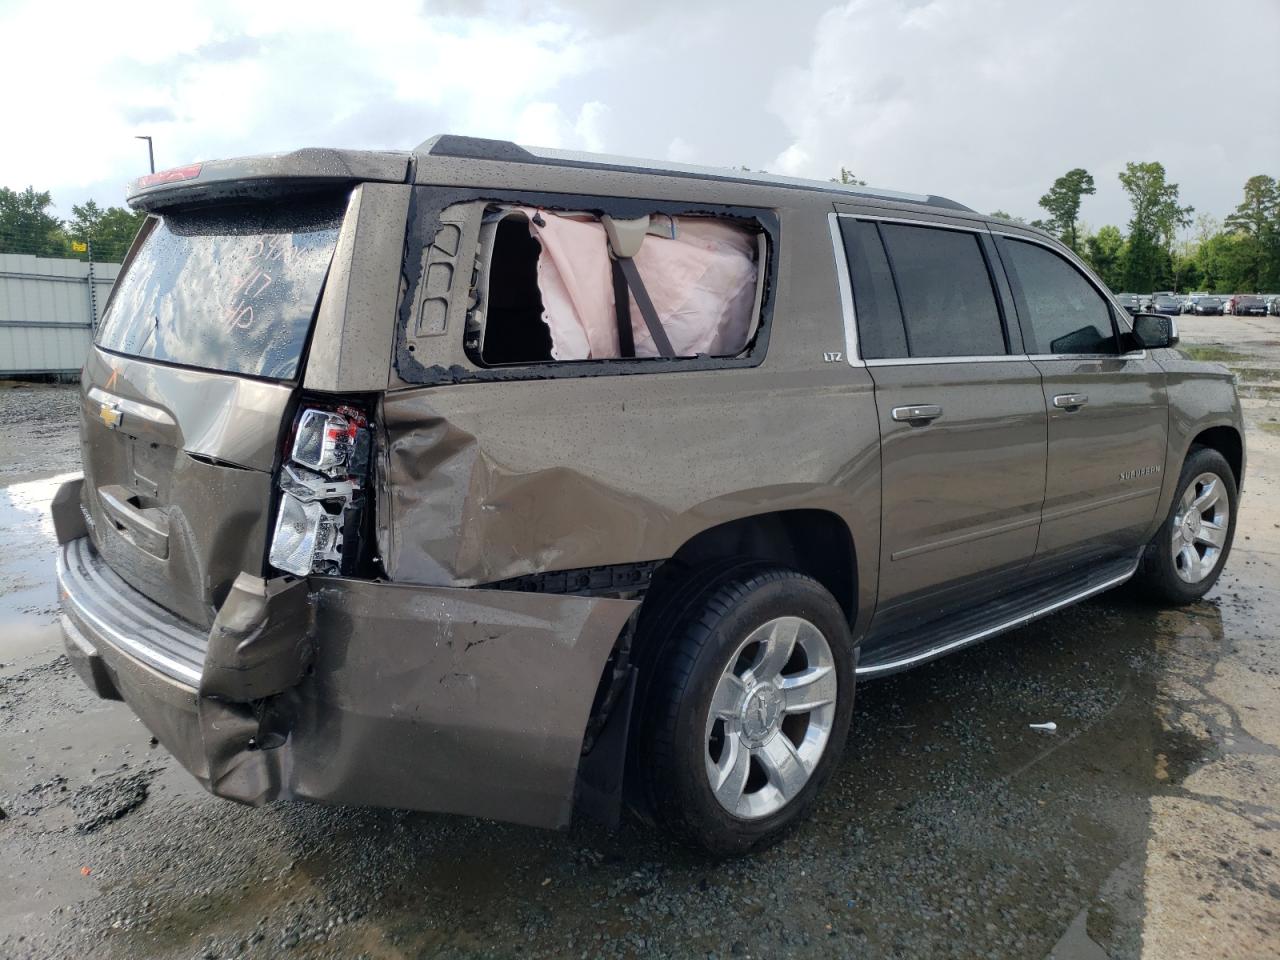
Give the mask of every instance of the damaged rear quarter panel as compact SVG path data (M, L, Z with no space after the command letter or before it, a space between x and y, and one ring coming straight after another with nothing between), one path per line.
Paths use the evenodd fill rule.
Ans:
M470 591L325 578L314 581L317 631L313 669L294 699L298 715L291 741L291 795L334 802L415 808L497 818L550 828L569 824L583 734L596 685L615 640L638 604L633 601L480 590Z
M666 558L697 532L740 517L786 509L824 509L846 518L856 530L864 518L853 511L854 487L879 497L875 455L831 439L875 430L874 421L862 428L847 419L856 398L837 384L788 386L789 377L748 370L727 370L704 376L668 375L463 385L409 391L386 398L384 408L391 496L388 572L395 580L470 586L543 571Z
M767 303L769 326L750 365L711 369L680 360L652 372L626 371L575 377L569 363L550 377L534 366L490 372L495 378L399 386L387 392L382 405L380 543L388 575L396 581L469 587L545 571L666 559L698 532L742 517L794 509L826 510L843 520L852 534L858 561L858 621L870 616L877 586L873 560L879 549L879 438L870 378L862 366L824 362L824 353L846 347L827 217L830 202L784 191L716 187L709 201L748 203L777 210L776 278ZM438 353L418 360L440 370L462 370L462 331L435 340ZM683 183L671 185L671 196L688 199L693 188ZM418 263L412 244L406 263Z

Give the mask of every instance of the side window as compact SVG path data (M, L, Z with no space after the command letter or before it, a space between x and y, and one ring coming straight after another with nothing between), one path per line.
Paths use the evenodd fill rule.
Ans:
M1115 354L1119 352L1109 304L1090 282L1064 258L1040 245L1001 237L1000 251L1011 274L1016 300L1021 314L1029 351L1042 354Z
M879 225L900 298L910 356L914 357L988 356L1008 353L1001 319L986 262L977 235L964 231L886 223Z
M859 351L863 359L905 358L909 355L898 298L877 226L874 222L842 218L840 222L854 299Z
M485 211L480 231L479 276L465 334L466 351L477 365L489 367L569 361L750 356L763 297L764 233L749 222L711 216L654 214L621 223L637 250L625 260L613 257L608 232L601 219L590 213L493 204Z

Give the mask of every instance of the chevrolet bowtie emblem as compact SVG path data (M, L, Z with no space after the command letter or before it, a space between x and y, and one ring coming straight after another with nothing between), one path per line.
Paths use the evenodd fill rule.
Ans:
M108 427L114 429L119 427L123 418L123 414L117 405L105 402L100 405L99 416L100 420Z

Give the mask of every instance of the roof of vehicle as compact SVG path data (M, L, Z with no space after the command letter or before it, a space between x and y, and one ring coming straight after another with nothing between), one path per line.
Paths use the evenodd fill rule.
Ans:
M200 162L140 177L128 185L128 203L137 209L151 210L179 204L251 197L282 188L286 182L307 181L308 186L338 185L363 181L412 182L414 159L421 157L483 160L522 164L617 171L642 175L694 178L711 181L763 185L827 193L843 197L917 204L974 215L974 210L944 197L748 171L518 145L514 142L453 135L438 135L423 142L412 151L382 151L309 148L288 152Z
M511 163L619 171L643 174L769 185L867 198L923 204L971 213L972 209L945 197L891 190L867 186L784 176L761 171L715 167L549 148L524 146L508 141L446 134L432 137L417 146L412 153L424 156L497 161Z

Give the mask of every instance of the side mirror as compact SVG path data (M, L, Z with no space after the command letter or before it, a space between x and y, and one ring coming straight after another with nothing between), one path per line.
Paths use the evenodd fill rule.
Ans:
M1133 317L1133 333L1135 338L1142 347L1149 349L1156 349L1173 347L1180 341L1175 318L1167 315L1140 313Z

